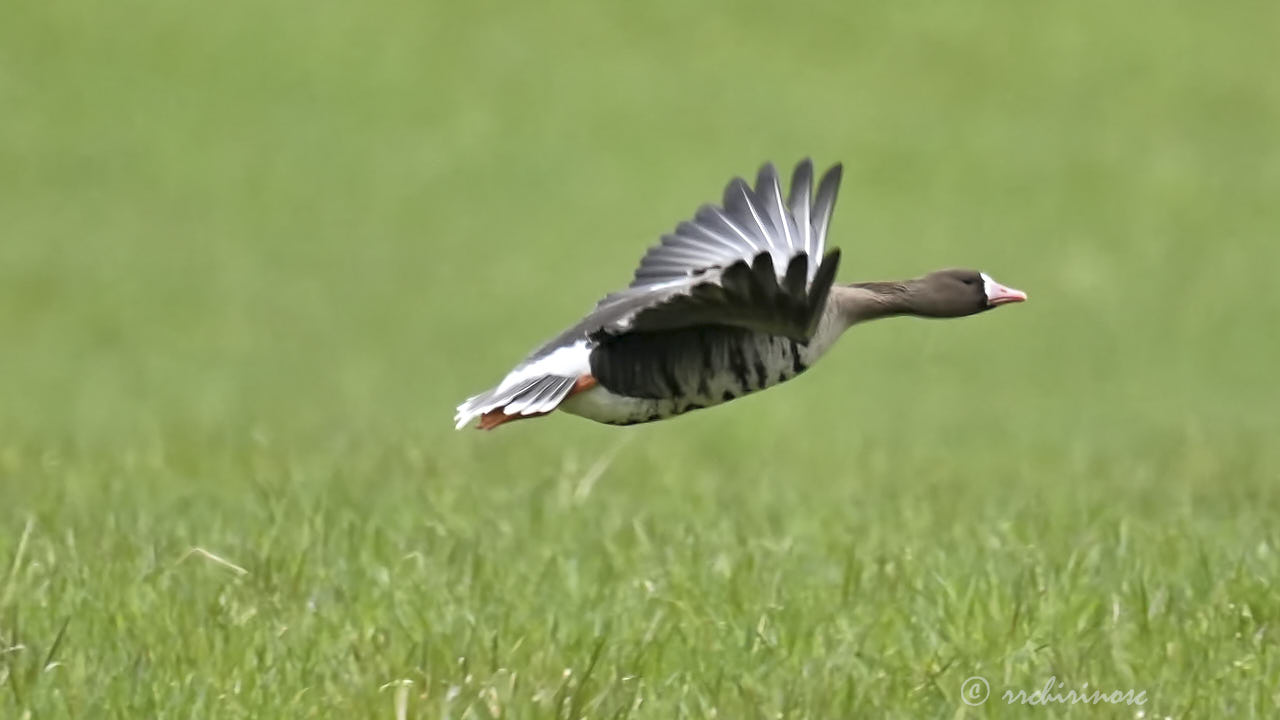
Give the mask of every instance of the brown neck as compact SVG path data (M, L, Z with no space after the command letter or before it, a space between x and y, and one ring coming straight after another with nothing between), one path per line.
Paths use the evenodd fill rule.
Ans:
M831 290L831 302L839 317L847 326L880 318L911 313L911 292L910 281L903 282L865 282L842 286L833 286Z

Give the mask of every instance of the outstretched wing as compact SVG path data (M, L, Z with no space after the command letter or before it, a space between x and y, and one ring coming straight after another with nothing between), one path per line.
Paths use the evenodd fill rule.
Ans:
M838 250L822 256L842 171L840 164L826 171L814 195L812 163L806 159L797 166L785 201L776 168L770 163L760 169L754 190L739 177L728 183L721 206L703 205L691 221L684 222L644 255L629 288L605 297L583 323L591 334L615 335L630 332L657 331L707 324L730 325L806 341L815 330L838 266Z

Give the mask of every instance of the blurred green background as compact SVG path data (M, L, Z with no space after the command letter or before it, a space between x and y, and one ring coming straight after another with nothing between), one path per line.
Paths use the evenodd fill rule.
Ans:
M93 702L70 678L93 677L115 663L155 662L148 701L108 685L97 699L111 707L229 710L218 698L244 663L212 640L206 655L164 655L174 634L203 639L227 592L245 592L289 619L295 594L183 565L160 584L133 587L192 546L214 547L249 569L251 579L303 556L295 577L338 573L333 555L308 553L315 518L347 528L347 542L330 551L363 568L419 552L450 601L407 593L428 618L527 605L529 627L582 622L582 644L515 650L504 662L528 678L583 664L597 627L585 618L627 614L567 580L534 587L542 561L583 560L582 588L751 558L756 573L798 574L789 595L755 595L760 577L742 580L739 605L713 605L728 638L761 607L819 601L829 572L912 548L932 560L913 577L997 578L965 596L1000 608L1003 546L1047 573L1093 546L1101 568L1086 596L1105 608L1145 572L1173 602L1165 632L1108 654L1075 679L1168 688L1164 710L1178 714L1243 694L1277 678L1273 642L1240 683L1196 701L1186 685L1233 655L1231 629L1175 641L1198 608L1238 602L1209 568L1230 567L1273 623L1280 616L1271 589L1279 503L1280 6L1272 2L569 3L17 1L0 22L0 554L15 567L0 599L0 642L51 645L67 617L61 680L34 671L13 704L70 713ZM782 389L667 423L617 430L562 415L497 431L454 433L449 419L458 404L625 282L646 245L766 160L846 164L830 241L844 250L841 281L905 278L947 265L976 267L1030 293L1031 303L959 322L892 321L855 329L816 370ZM1005 677L1035 688L1050 673L969 621L940 641L917 627L860 646L890 666L894 647L913 646L902 664L861 677L848 689L802 670L846 651L795 649L774 675L743 653L739 680L702 693L703 705L669 687L646 696L654 717L718 707L832 717L835 696L881 715L963 713L953 687L974 668L1005 663ZM380 684L406 676L423 689L457 683L442 661L488 645L485 621L417 641L440 662L414 661L410 643L318 681L302 670L244 703L241 713L327 699L322 707L391 709ZM706 664L733 664L710 640L686 643L643 672L609 653L601 663L617 677L695 678ZM398 595L349 577L358 599L334 611L333 637L377 626ZM629 534L613 576L594 565L618 533L648 526L650 536L695 544L685 566L644 553ZM602 714L620 701L601 670L578 709ZM502 567L489 591L459 589L468 562ZM912 591L845 618L865 632ZM129 618L167 618L149 639L118 640ZM1027 630L1029 646L1075 647L1077 635ZM1274 683L1231 711L1275 710ZM509 712L558 713L552 701L513 700ZM1135 554L1112 555L1129 532L1148 538ZM790 561L755 543L794 543ZM1009 614L992 609L992 628L1009 628Z

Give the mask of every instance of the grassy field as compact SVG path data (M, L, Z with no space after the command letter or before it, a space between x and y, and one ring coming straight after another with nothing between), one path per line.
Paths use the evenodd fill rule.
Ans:
M0 718L568 718L1276 717L1280 710L1280 286L1280 96L1274 3L1065 2L885 3L803 8L785 3L365 3L233 0L216 4L17 0L0 23ZM855 329L820 367L784 388L666 423L617 430L563 415L485 433L452 431L452 407L623 283L646 245L766 159L788 167L803 155L847 168L831 241L844 249L843 281L905 277L948 265L974 266L1032 294L1028 304L956 322L889 321ZM1067 689L1145 692L1143 706L1009 705L1002 693L1041 689L1053 677ZM972 675L988 680L990 700L970 707L960 689Z

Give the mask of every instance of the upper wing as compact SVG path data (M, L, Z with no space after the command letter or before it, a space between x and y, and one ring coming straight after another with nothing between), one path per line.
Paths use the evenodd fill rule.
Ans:
M807 159L799 163L794 171L788 198L784 201L777 171L771 163L760 168L754 190L741 178L733 179L724 190L723 206L703 205L692 220L680 223L675 232L664 236L660 244L650 248L640 262L630 288L659 285L717 267L724 268L738 260L753 261L761 252L767 252L779 273L783 272L796 254L804 253L812 260L806 280L812 281L817 268L815 260L823 255L826 235L843 169L838 163L826 173L820 182L815 200L812 195L813 170L811 161Z
M629 288L606 297L584 321L588 334L594 337L675 329L699 325L726 325L807 341L815 331L837 270L840 253L838 249L827 254L812 271L806 255L797 255L789 263L781 279L776 273L769 253L761 252L752 261L736 260L726 268L716 268L666 285ZM814 276L812 282L805 282L808 275Z
M590 334L616 335L627 332L652 331L708 324L731 325L805 341L813 333L834 279L839 257L838 250L823 256L828 228L841 176L841 165L834 166L823 176L815 195L812 190L813 166L807 158L796 167L786 201L783 197L778 175L771 163L760 169L754 190L738 177L727 185L722 206L703 205L692 221L684 222L644 255L629 288L605 297L583 323Z

